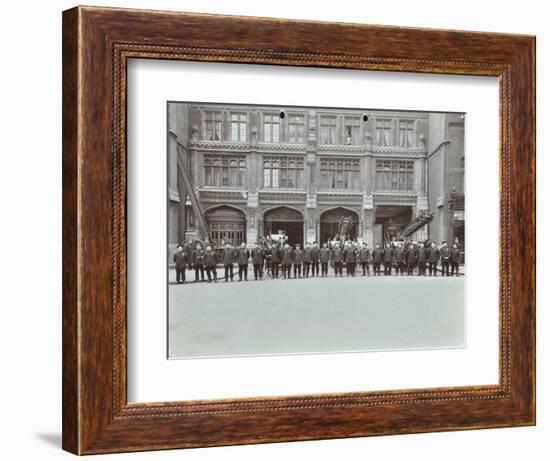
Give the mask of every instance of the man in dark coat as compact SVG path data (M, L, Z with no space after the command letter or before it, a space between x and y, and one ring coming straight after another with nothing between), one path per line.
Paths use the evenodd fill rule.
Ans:
M212 246L208 245L204 254L204 263L209 283L211 282L213 277L214 282L217 282L217 273L216 266L217 262L215 253L212 250Z
M359 251L359 261L361 265L362 269L362 274L363 276L368 275L370 276L369 262L370 258L370 250L369 250L366 242L363 242L363 246L362 247Z
M445 276L450 276L449 265L450 267L450 250L448 246L447 247L447 242L443 241L442 243L442 247L440 249L440 254L442 270L442 275Z
M328 275L328 265L330 260L331 254L331 252L326 242L325 242L320 250L319 255L319 259L321 266L321 276L323 277L327 277Z
M383 257L384 271L384 275L391 275L392 266L393 262L393 250L391 246L392 245L388 243L383 251L384 252Z
M421 242L417 251L418 273L419 276L425 276L426 274L426 265L428 258L428 250L424 247L424 243Z
M319 276L319 259L320 249L317 242L313 242L312 251L311 250L312 268L312 276Z
M293 250L287 242L283 248L281 265L284 279L289 278L290 280L291 274L291 269L293 261L292 257L293 255Z
M300 244L296 244L296 247L293 253L293 266L294 278L301 278L302 274L302 268L304 251L301 248Z
M310 269L312 261L312 251L311 244L308 242L303 252L303 273L305 278L309 278Z
M384 251L381 247L380 244L376 243L375 248L372 253L373 269L373 275L381 275L381 269L380 269L383 257Z
M410 242L408 247L407 248L406 252L407 268L407 275L413 275L413 270L417 263L417 249L415 244L411 242Z
M428 261L429 275L432 276L437 276L437 263L439 259L439 251L437 247L435 242L432 242L428 254Z
M402 243L397 243L397 245L395 249L394 248L393 259L395 270L395 275L399 275L399 272L402 276L404 271L405 252L403 249Z
M342 277L342 271L344 258L344 254L342 249L340 243L336 243L336 244L332 251L332 259L334 266L334 268L335 276L341 275L339 276Z
M248 266L250 255L250 251L246 248L246 244L243 242L238 252L237 257L239 280L241 282L244 274L244 280L247 281Z
M457 278L459 275L459 267L461 255L461 251L457 243L454 243L452 248L450 252L451 276L456 274Z
M195 271L195 282L199 281L199 273L200 275L200 279L204 282L204 252L201 245L197 244L195 249L192 253L192 264Z
M222 260L224 267L225 282L228 282L229 276L233 282L234 272L234 268L233 266L235 258L235 254L234 250L229 243L226 243L222 256Z
M354 267L356 263L355 261L355 257L354 250L351 244L349 243L348 243L344 251L344 261L346 265L346 273L348 277L350 276L354 276Z
M260 248L259 244L256 244L251 253L252 260L254 272L254 280L261 280L263 276L264 251Z
M272 277L273 279L278 278L279 274L279 266L281 262L281 252L280 248L278 244L272 244L270 252L271 254L271 269Z
M179 285L181 279L181 283L185 283L186 277L186 267L188 263L188 258L187 253L184 248L181 244L177 246L177 251L172 258L175 263L176 275L176 281Z

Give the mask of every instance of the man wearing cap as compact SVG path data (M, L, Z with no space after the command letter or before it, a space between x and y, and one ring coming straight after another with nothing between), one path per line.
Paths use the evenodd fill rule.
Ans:
M390 243L388 243L383 251L384 276L385 275L391 275L392 266L393 262L393 250Z
M177 251L172 258L175 263L176 275L176 283L180 283L185 283L186 277L186 267L188 263L188 258L187 253L184 248L181 244L177 246Z
M312 250L310 242L307 242L305 248L303 252L303 273L305 278L308 278L310 273L310 269L312 261Z
M363 242L363 246L362 247L359 251L359 259L362 269L362 274L363 276L368 275L370 276L369 262L370 256L370 250L369 250L366 242Z
M449 266L450 264L450 250L448 246L446 241L442 241L442 246L440 249L440 254L442 270L442 275L445 276L450 276Z
M243 242L238 252L237 257L239 281L242 281L244 275L244 280L247 281L248 266L250 255L250 251L246 248L246 244L247 243Z
M461 255L461 251L457 243L453 243L453 247L450 252L451 275L451 276L456 274L457 278L459 275L459 267Z
M296 248L294 249L293 256L293 266L294 278L301 278L302 274L302 268L304 251L301 249L301 245L300 244L296 244Z
M380 269L383 257L384 251L381 247L381 245L377 243L375 246L375 248L372 253L373 269L373 275L381 275L381 271Z
M312 265L312 276L319 276L319 259L320 249L318 245L318 242L314 241L313 244L311 253Z
M216 266L217 262L215 254L212 250L212 247L209 245L207 245L206 250L204 254L204 263L209 283L211 282L213 277L214 282L217 282L217 273Z
M439 251L437 247L435 242L432 242L428 254L428 265L429 275L432 276L437 276L437 263L439 259Z
M282 255L282 259L281 263L283 275L283 279L290 279L291 275L291 269L293 260L292 258L293 254L293 250L288 243L285 243L283 248Z
M319 254L319 258L321 266L321 277L327 277L328 275L328 266L331 256L331 252L326 242L325 242L320 250Z
M254 274L254 280L261 280L263 276L263 271L264 253L257 242L256 245L253 249L251 254L253 266Z

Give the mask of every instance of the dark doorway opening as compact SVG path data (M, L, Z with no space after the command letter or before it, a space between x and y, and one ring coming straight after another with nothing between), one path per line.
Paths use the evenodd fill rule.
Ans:
M352 224L348 230L346 238L349 240L354 240L357 238L358 218L356 213L347 209L339 207L322 213L320 221L320 242L326 242L334 239L338 232L341 218L346 218L348 217L352 219Z
M385 244L391 242L399 232L413 220L412 207L408 206L379 206L376 208L375 223L382 226L382 238Z
M270 236L274 239L279 238L276 236L287 236L288 243L293 246L297 244L303 245L304 241L304 223L302 214L298 211L287 207L282 206L272 210L270 210L264 214L264 234L266 237Z
M246 240L246 218L242 211L226 206L221 206L207 211L205 215L208 224L210 240L216 247L222 247L228 243L232 246L236 247Z

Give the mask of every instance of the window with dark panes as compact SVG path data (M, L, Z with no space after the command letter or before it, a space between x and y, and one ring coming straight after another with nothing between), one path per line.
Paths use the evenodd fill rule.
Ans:
M263 188L303 189L304 185L304 162L302 158L281 156L282 157L265 157L263 166L264 170L264 181Z
M414 161L387 160L376 160L376 187L378 190L397 191L409 191L413 190L414 180Z
M343 189L360 190L360 167L359 160L353 159L345 159L327 158L321 160L321 187L324 189Z
M231 156L209 155L204 155L204 170L205 186L222 187L244 187L246 179L246 160L244 156Z
M344 143L347 145L360 145L360 117L345 117L344 124Z
M399 146L402 147L409 148L414 146L414 120L399 120Z
M320 119L320 140L321 144L336 144L336 116L328 115L322 115Z
M377 118L375 122L376 142L377 146L391 146L391 119Z
M303 143L305 138L305 119L303 115L290 114L288 118L288 143Z
M218 141L222 139L221 128L222 130L222 115L220 111L205 111L205 139L211 141Z
M231 113L231 141L239 141L241 142L246 141L247 123L247 115L244 113Z
M267 113L263 115L264 123L264 142L277 143L280 139L280 118L279 114L273 113Z

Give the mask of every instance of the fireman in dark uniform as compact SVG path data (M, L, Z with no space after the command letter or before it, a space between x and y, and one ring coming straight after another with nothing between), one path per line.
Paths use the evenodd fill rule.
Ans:
M426 265L428 258L428 250L424 247L424 243L421 242L417 251L418 273L419 276L425 276L426 274Z
M429 275L432 276L437 276L437 263L439 259L439 251L437 247L435 242L432 242L429 251L428 255L429 271Z
M391 275L392 266L393 262L393 250L390 244L388 243L383 251L384 253L383 257L384 271L384 275Z
M344 251L344 259L346 266L346 273L348 277L350 276L354 276L354 267L356 263L354 251L354 249L350 243L348 243Z
M313 242L312 251L311 250L312 268L312 276L319 276L319 259L320 249L317 242Z
M242 281L244 274L244 280L247 281L248 267L249 260L250 256L250 251L246 248L246 244L243 242L238 252L237 257L239 281Z
M461 251L457 243L454 243L450 253L451 275L451 276L456 274L457 278L459 275L459 267L461 255Z
M215 253L212 250L212 246L208 245L204 254L204 263L209 283L211 282L213 277L214 282L217 282L217 273L216 266L217 262Z
M254 273L254 280L261 280L263 276L264 250L260 248L259 244L256 244L251 253L252 260Z
M282 265L283 278L286 279L286 278L290 279L291 275L291 269L293 260L292 257L293 250L288 243L285 243L282 254L282 258L281 267Z
M312 250L311 245L308 241L304 250L303 255L303 273L305 278L309 278L310 269L312 261Z
M344 258L343 251L339 243L336 243L336 244L332 251L332 259L334 266L335 277L339 275L342 276L342 269Z
M404 270L405 252L402 243L398 243L394 251L393 258L395 270L395 275L399 275L399 274L403 275Z
M185 283L186 277L186 267L188 263L188 257L187 253L184 248L181 244L177 246L177 251L172 258L175 263L176 275L176 281L179 285L179 283Z
M200 275L200 279L204 282L204 252L201 245L197 244L195 249L192 253L192 261L193 267L195 271L195 282L199 281L199 273Z
M331 251L328 247L327 243L323 243L323 248L321 248L319 254L319 258L321 265L321 276L323 277L327 277L328 275L328 266L330 259L331 255Z
M408 246L406 251L407 269L407 275L413 275L413 271L415 266L416 266L417 260L417 249L414 243L410 242Z
M235 258L234 250L229 243L226 243L222 256L222 261L224 266L224 270L225 282L227 282L230 277L233 282L234 270L233 266Z
M380 267L382 262L384 251L381 247L380 244L376 243L375 248L372 253L373 269L373 275L381 275L381 272Z
M304 251L301 248L300 244L296 244L296 247L293 253L293 266L294 278L301 278L302 274L302 268Z
M370 256L370 250L369 250L366 242L363 242L363 246L362 247L359 251L359 261L361 265L362 269L362 274L363 276L368 275L370 276L369 262Z
M271 251L270 249L271 255L271 267L272 277L273 279L278 278L279 274L279 266L281 262L281 252L280 248L278 244L272 244Z
M442 275L446 276L450 276L449 266L450 264L450 250L445 241L442 242L442 246L440 249L440 254L442 270Z

